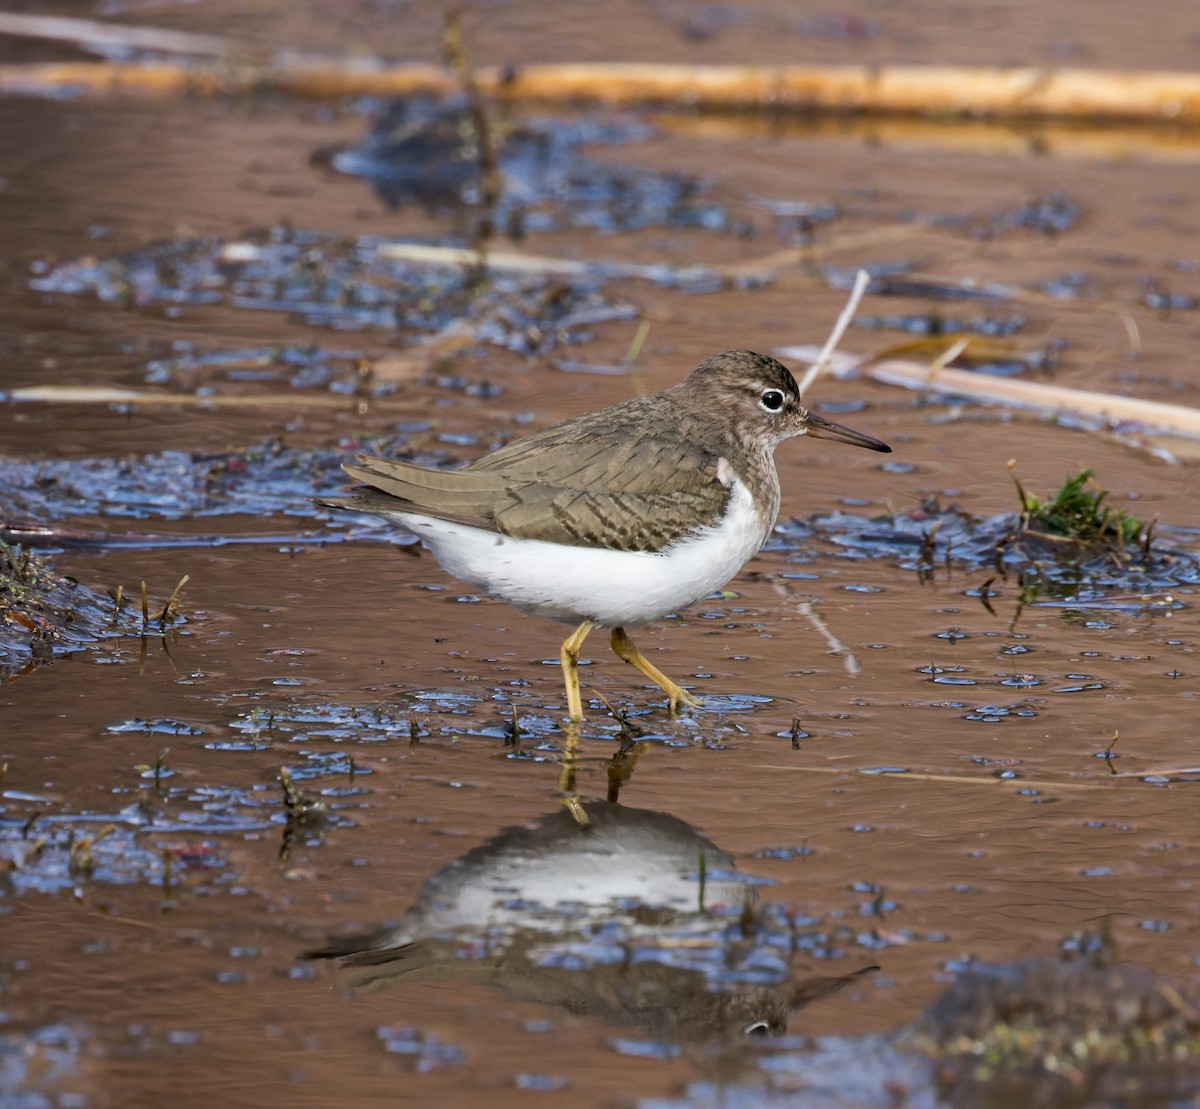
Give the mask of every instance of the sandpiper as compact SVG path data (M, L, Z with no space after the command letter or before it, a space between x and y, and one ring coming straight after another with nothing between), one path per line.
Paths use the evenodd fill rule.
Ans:
M583 642L594 626L610 627L612 650L666 693L671 711L701 703L647 660L625 631L686 607L723 587L762 546L777 520L781 496L773 449L783 440L804 435L835 440L876 451L891 451L885 443L827 420L804 407L793 375L775 359L744 350L728 350L706 359L678 386L554 424L457 470L433 470L398 461L364 456L342 468L363 484L351 497L325 502L335 506L387 516L418 535L448 573L523 611L576 625L560 650L570 720L583 719L577 662Z

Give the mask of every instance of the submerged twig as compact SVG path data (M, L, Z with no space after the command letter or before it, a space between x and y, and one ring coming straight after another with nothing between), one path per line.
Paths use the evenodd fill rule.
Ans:
M297 837L302 830L316 828L323 824L327 815L327 806L322 799L306 792L298 786L287 768L281 768L279 775L282 789L285 820L279 851L279 858L281 862L288 858Z
M92 852L93 847L102 840L117 830L116 825L111 824L104 827L93 835L81 837L72 841L68 853L68 870L72 876L90 877L94 870L95 864Z
M942 774L901 770L884 773L872 769L825 766L764 765L760 769L831 775L853 775L880 779L891 778L903 780L967 785L1012 786L1043 791L1082 791L1098 788L1106 788L1115 778L1124 780L1171 779L1185 775L1200 775L1200 766L1117 772L1106 778L1066 782L1014 777Z
M124 584L119 584L114 592L110 589L109 594L114 601L114 605L111 623L115 626L120 618L124 602Z
M190 575L185 574L178 583L163 608L155 618L162 627L174 621L179 613L181 592L190 579Z
M997 579L995 574L984 581L978 588L976 594L982 605L991 616L996 617L996 612L991 602L990 598L997 594L989 588Z
M1042 790L1084 790L1095 787L1100 782L1058 782L1042 781L1024 778L1006 778L995 776L958 775L903 771L884 773L869 769L828 766L798 766L781 764L777 765L764 765L761 769L798 771L808 773L832 775L852 775L882 779L893 778L908 781L941 782L956 784L1000 786L1005 785Z
M1186 766L1161 769L1155 769L1136 771L1117 772L1114 777L1126 779L1137 779L1158 778L1165 779L1174 778L1185 775L1200 775L1200 766Z
M1104 758L1112 774L1116 776L1117 772L1113 764L1113 750L1119 739L1119 730L1114 730L1113 736L1104 752Z
M295 782L291 773L287 768L280 768L280 779L283 795L285 813L288 820L302 823L321 819L326 809L324 801L303 791Z
M506 746L511 747L516 754L520 753L522 735L516 703L510 703L509 707L511 714L510 720L504 724L504 742ZM415 723L410 721L410 740ZM415 745L410 742L410 746Z
M842 656L844 666L848 674L855 676L861 673L861 665L855 655L833 633L826 622L817 613L810 601L795 601L797 610L808 619L811 625L824 639L830 653ZM790 600L795 600L785 585L777 582L775 586L776 592Z

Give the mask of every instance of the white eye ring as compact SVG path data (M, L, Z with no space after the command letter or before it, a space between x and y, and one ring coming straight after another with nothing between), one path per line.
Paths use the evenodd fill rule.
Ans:
M760 396L760 405L765 411L773 413L780 411L784 406L786 398L784 393L778 389L771 388L763 391Z

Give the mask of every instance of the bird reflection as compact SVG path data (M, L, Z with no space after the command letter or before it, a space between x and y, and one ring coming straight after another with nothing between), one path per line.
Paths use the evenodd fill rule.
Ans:
M671 815L603 801L578 801L526 824L505 830L431 876L397 927L371 935L343 938L301 957L338 959L357 988L391 981L484 982L513 998L536 1001L638 1028L647 1033L681 1042L783 1031L791 1013L842 988L871 967L845 976L811 975L794 966L794 930L784 907L759 902L760 881L736 871L732 857L687 823Z

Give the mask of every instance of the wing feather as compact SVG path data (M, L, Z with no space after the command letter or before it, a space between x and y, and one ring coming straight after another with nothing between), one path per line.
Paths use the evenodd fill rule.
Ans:
M508 445L466 467L454 470L430 470L403 462L365 457L343 467L349 475L370 487L355 501L364 511L423 514L509 535L577 546L656 551L703 526L716 523L725 507L730 493L718 476L719 457L684 437L663 433L654 398L639 398L605 411L558 424Z

